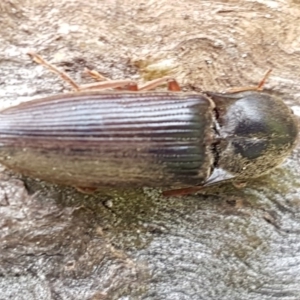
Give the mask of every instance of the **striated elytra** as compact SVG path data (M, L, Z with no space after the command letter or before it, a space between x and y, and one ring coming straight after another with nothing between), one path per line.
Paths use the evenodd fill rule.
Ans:
M146 186L168 188L179 188L198 185L207 185L234 178L246 179L260 176L280 164L290 153L295 145L298 134L297 122L291 111L282 100L265 92L253 91L220 94L208 92L202 94L175 92L109 92L89 91L57 95L31 101L3 110L0 114L0 163L11 169L23 174L55 183L85 188L101 188L101 186L124 187L139 187Z

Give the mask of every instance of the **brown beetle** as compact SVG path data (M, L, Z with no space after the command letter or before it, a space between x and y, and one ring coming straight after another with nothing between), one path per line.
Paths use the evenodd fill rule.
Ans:
M0 112L0 162L9 168L23 174L56 183L74 186L80 188L96 189L102 186L123 187L129 186L138 187L146 186L168 188L181 188L177 191L165 192L166 195L189 193L195 191L200 187L235 178L246 179L260 176L278 165L288 156L295 145L298 134L297 122L291 111L282 100L267 93L257 90L240 91L233 93L182 93L176 81L169 78L156 80L139 89L135 83L127 80L119 81L105 81L81 88L64 73L59 71L36 54L31 54L36 61L45 65L71 83L77 92L52 96L23 103ZM146 91L167 80L169 92L152 92ZM108 87L113 88L126 86L130 91L113 91L107 92L90 89ZM101 76L96 73L91 74L95 76Z

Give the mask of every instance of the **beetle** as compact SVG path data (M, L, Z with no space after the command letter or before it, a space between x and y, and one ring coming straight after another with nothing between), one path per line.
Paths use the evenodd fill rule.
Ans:
M200 188L227 180L238 179L245 180L263 175L281 163L290 153L295 146L298 134L297 121L290 108L279 98L255 88L223 93L206 92L198 93L180 91L180 87L174 79L166 78L155 80L139 89L136 83L129 80L98 82L94 84L80 87L66 74L44 60L37 54L29 53L33 59L58 74L72 85L76 92L56 95L30 101L0 111L0 163L13 170L25 175L60 184L73 186L82 190L102 188L100 186L119 187L160 187L166 190L164 195L175 195L186 194L196 191ZM165 81L168 86L168 92L148 91ZM118 88L126 86L127 90L109 91L101 91L102 88ZM100 78L100 74L90 71L91 76Z

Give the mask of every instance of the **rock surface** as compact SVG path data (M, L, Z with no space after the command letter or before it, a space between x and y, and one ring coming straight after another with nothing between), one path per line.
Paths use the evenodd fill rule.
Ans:
M94 299L190 299L300 299L300 207L299 146L286 163L264 178L251 182L243 189L238 190L227 184L194 196L166 199L155 190L143 190L109 191L90 196L83 195L70 188L55 186L2 171L0 182L0 299ZM46 95L67 91L70 87L53 74L32 62L26 54L30 50L34 50L70 74L79 82L91 82L82 72L85 67L95 69L107 77L115 79L131 78L142 82L168 74L177 78L184 90L210 90L221 91L230 87L256 85L269 67L274 70L265 87L282 95L287 104L300 116L300 88L298 82L300 63L300 1L280 1L264 0L198 1L194 0L102 1L5 0L0 3L0 93L3 107Z

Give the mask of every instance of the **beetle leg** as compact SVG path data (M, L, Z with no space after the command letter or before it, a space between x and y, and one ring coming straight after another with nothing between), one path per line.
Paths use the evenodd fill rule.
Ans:
M95 70L91 70L87 68L85 68L84 71L86 73L91 77L97 81L110 81L111 79L104 76Z
M265 74L257 86L249 86L243 87L231 88L226 90L227 93L236 93L246 91L259 91L263 90L263 86L264 86L266 81L270 75L270 74L272 71L272 69L269 69Z
M265 85L265 83L269 77L272 71L272 69L271 69L267 70L267 71L264 76L260 82L257 87L257 90L262 90L264 85Z
M136 90L131 86L130 90L133 91L147 91L155 88L160 85L167 83L167 89L170 91L181 91L181 89L179 85L176 80L170 77L163 77L151 81L146 83L140 87L136 86ZM93 78L98 81L110 81L110 79L106 77L94 70L90 70L86 68L85 71Z
M65 81L69 83L76 91L97 90L105 89L109 88L122 89L132 91L147 91L155 88L160 85L167 83L168 91L181 91L180 87L176 80L170 77L164 77L148 82L139 88L136 82L131 80L110 80L99 73L97 71L86 69L86 72L93 78L100 82L82 85L78 85L70 76L45 60L37 54L33 52L28 52L28 55L37 63L47 68L54 73L58 75Z
M94 78L97 76L98 80L101 77L103 81L104 77L107 81L94 83L83 85L79 85L67 74L45 60L40 56L37 54L33 52L28 52L28 55L37 63L45 67L54 73L58 75L65 81L69 83L76 91L80 91L100 89L115 88L124 87L128 90L136 91L138 89L137 86L136 82L135 82L131 80L119 80L111 81L106 78L98 73L99 72L92 72Z
M167 197L174 196L181 196L193 194L204 188L203 186L195 186L191 187L185 188L170 190L164 191L162 192L163 196Z
M119 88L123 88L126 90L133 91L137 91L138 89L137 84L135 81L129 80L111 80L109 81L105 81L87 84L79 86L79 90L81 91L92 90L99 90L111 88L114 89Z
M93 188L79 187L75 187L76 190L81 193L86 194L94 194L97 190L97 188Z
M179 85L176 80L170 77L166 76L166 77L159 78L146 83L139 88L139 91L147 91L155 88L163 84L167 83L167 89L170 91L181 91L181 89Z
M239 181L232 181L231 184L237 189L241 189L246 187L247 186L247 182L243 181L245 182Z
M81 90L92 89L113 88L118 90L137 91L138 91L138 86L136 82L135 81L127 80L112 80L104 76L97 71L95 70L91 70L87 68L85 68L85 72L96 81L101 82L100 84L98 83L84 85L80 86Z
M136 91L148 91L157 87L163 84L167 83L167 89L170 91L175 91L173 92L181 91L180 87L176 80L170 77L165 77L157 79L156 79L152 81L148 82L140 87L139 88L137 84L135 81L127 80L108 80L90 84L82 85L79 87L80 91L94 89L116 88L118 89L119 88L123 90ZM97 73L101 76L98 72L94 71L92 71L93 73L92 77L95 78L95 73Z
M60 70L53 65L49 63L40 56L37 54L33 52L28 52L28 55L37 63L47 68L52 72L60 76L63 80L67 82L72 86L74 90L78 91L80 90L80 86L68 75L64 72Z

